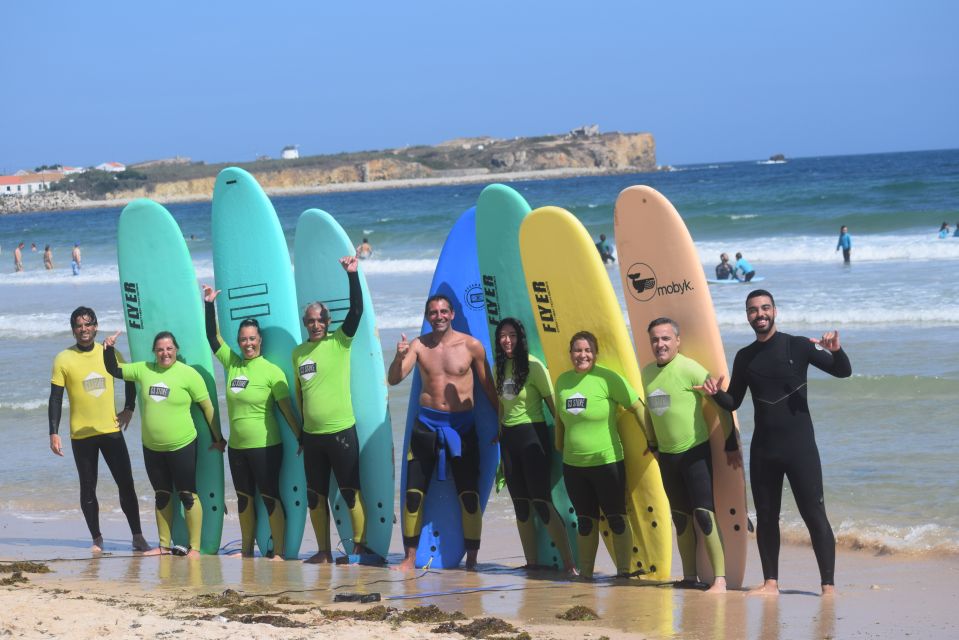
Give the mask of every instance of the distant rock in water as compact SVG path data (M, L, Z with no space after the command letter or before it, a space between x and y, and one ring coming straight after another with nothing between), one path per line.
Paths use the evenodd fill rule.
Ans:
M786 160L784 154L778 153L780 154L775 154L769 157L769 161L772 162L785 162Z

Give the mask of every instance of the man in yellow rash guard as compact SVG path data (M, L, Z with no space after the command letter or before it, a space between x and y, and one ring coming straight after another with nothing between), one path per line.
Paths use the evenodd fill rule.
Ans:
M362 294L355 255L339 259L349 279L349 310L340 327L330 335L329 330L331 319L328 308L322 302L312 302L304 311L303 321L308 333L308 340L295 348L292 357L296 378L297 399L303 419L302 442L311 522L317 539L318 551L306 563L329 563L333 561L330 539L329 507L330 475L331 470L349 510L353 534L353 554L362 556L370 553L365 546L365 510L360 487L359 448L350 389L350 350L363 310Z
M257 523L254 493L259 490L269 519L273 549L266 554L274 560L283 560L285 549L285 513L279 492L279 481L283 450L280 428L274 413L274 406L278 407L296 437L300 440L300 426L292 409L286 377L280 368L262 356L262 339L258 321L254 318L243 319L238 328L237 341L241 354L233 352L219 335L214 302L219 292L203 284L206 330L209 346L226 371L226 396L230 425L228 456L231 473L238 498L238 513L241 529L241 555L253 558Z
M679 586L694 586L698 584L696 557L696 538L701 535L716 578L707 591L714 593L726 592L724 553L715 513L712 478L712 465L708 428L702 410L704 393L699 389L710 374L699 363L679 353L680 333L678 324L668 318L657 318L648 325L650 346L656 361L643 368L642 378L647 400L648 447L657 457L677 533L677 543L682 561L684 577ZM720 410L721 421L727 436L725 449L728 465L742 467L742 458L730 415ZM698 532L694 532L694 521Z
M113 379L103 366L103 347L95 342L98 324L94 309L80 306L71 315L71 327L77 344L58 353L53 363L48 411L50 448L54 454L63 457L62 444L59 429L64 391L69 396L71 445L79 477L81 509L93 540L92 551L102 552L103 541L99 524L99 507L96 495L99 457L101 453L119 489L120 505L131 531L133 551L147 551L151 548L142 535L138 501L133 479L129 454L122 431L128 427L135 405L136 391L134 383L125 383L125 408L118 414L115 409Z
M169 552L172 540L173 506L171 498L175 488L182 503L189 536L190 548L187 555L194 558L199 556L202 522L202 508L196 492L196 430L190 410L193 403L198 404L211 431L213 441L211 447L223 451L226 443L213 427L214 412L205 383L197 371L176 359L178 346L172 332L160 332L154 339L155 362L136 362L119 366L115 358L114 345L120 331L104 340L104 363L108 372L115 377L139 383L144 390L145 403L141 408L141 426L145 467L156 495L156 511L160 548L155 550L157 554Z

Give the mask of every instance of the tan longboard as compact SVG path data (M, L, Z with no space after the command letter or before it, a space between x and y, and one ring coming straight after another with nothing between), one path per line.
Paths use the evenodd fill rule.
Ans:
M617 199L614 216L616 243L626 305L632 329L637 358L641 368L654 361L646 330L650 321L663 316L671 318L679 324L681 331L680 352L698 362L715 377L729 376L715 312L704 271L692 239L680 215L666 198L650 187L634 186L624 190ZM711 400L703 400L703 409L710 432L716 514L724 545L727 586L735 589L742 585L746 560L748 527L745 494L745 480L743 468L734 469L726 463L723 432L720 420L721 412ZM713 579L712 570L701 543L697 554L700 579L709 582Z

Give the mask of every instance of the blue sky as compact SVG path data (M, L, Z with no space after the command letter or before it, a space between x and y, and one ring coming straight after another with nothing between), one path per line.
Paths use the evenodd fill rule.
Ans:
M285 144L298 144L303 155L434 143L460 136L507 137L558 133L593 122L604 131L648 131L656 136L659 163L675 164L764 158L777 151L793 157L959 147L959 3L940 1L672 2L599 2L593 3L488 0L484 2L272 2L171 0L167 2L13 2L1 9L0 173L47 163L89 165L112 159L128 163L180 154L208 162L252 160L258 153L276 156Z

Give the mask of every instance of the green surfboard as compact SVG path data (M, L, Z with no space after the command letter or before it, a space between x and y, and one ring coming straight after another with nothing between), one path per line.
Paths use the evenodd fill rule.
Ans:
M217 298L217 317L223 340L238 354L237 333L240 322L246 318L256 318L260 325L263 357L283 369L292 394L295 387L291 359L292 348L298 343L300 327L292 269L287 242L272 204L252 175L240 168L226 168L218 176L214 188L212 214L213 255L216 288L222 291ZM280 471L280 497L286 512L285 557L297 558L303 535L307 502L305 476L302 457L297 452L299 444L277 408L276 413L283 441L283 459ZM261 553L268 553L272 548L268 517L261 498L257 498L257 538Z
M211 354L205 335L202 303L193 264L179 226L164 207L148 199L138 199L126 206L120 216L118 228L118 262L122 301L132 361L153 361L152 341L159 331L171 331L179 344L178 358L198 371L204 379L216 412L214 420L219 420ZM200 552L215 555L219 551L224 515L224 482L223 453L209 449L212 437L201 411L195 404L191 410L197 431L197 490L203 510L203 520ZM187 547L189 541L180 505L176 503L173 542ZM141 408L148 400L140 388L139 401Z
M526 330L529 352L546 364L526 286L519 245L519 230L522 222L531 209L523 197L512 188L494 183L483 190L478 199L476 213L476 231L479 261L486 303L486 311L492 349L488 355L495 376L495 327L502 318L513 317L521 321ZM577 540L576 515L567 495L562 474L562 456L553 449L553 422L549 412L544 409L549 430L551 460L550 469L550 482L552 499L558 513L565 520L567 536L575 558ZM534 519L537 537L537 564L562 568L562 559L541 520L535 515L531 515Z
M360 450L360 487L366 515L366 546L382 558L386 558L392 533L395 486L392 431L388 406L388 393L383 355L376 327L376 317L361 263L358 269L363 299L363 313L351 346L350 363L351 396ZM313 301L323 302L331 312L330 332L335 331L341 324L349 308L349 286L346 272L338 262L341 257L354 254L354 249L346 233L331 215L319 209L309 209L300 216L296 230L294 244L295 278L300 310ZM353 534L348 507L338 489L335 479L331 477L332 518L348 552L352 553Z

